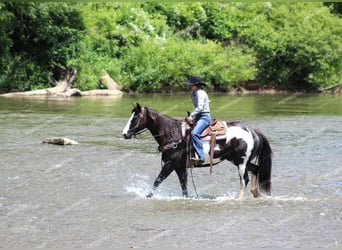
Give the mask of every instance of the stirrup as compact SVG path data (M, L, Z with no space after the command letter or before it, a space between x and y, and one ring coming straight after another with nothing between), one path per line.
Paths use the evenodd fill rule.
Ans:
M190 159L193 163L194 164L197 166L197 165L201 165L205 162L200 160L201 159L195 158L190 158Z
M190 158L190 160L194 163L196 164L194 165L202 164L205 162L201 160L200 160L196 152L195 155L195 156Z

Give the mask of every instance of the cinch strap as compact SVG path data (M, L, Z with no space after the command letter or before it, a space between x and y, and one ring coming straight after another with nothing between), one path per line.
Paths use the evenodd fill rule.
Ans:
M159 152L163 152L170 149L175 149L179 146L177 145L183 141L181 140L180 140L176 142L172 142L162 146L159 146L158 149Z

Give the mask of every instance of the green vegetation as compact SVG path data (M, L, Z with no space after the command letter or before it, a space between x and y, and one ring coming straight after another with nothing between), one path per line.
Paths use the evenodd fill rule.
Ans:
M15 88L25 90L34 89L50 85L50 78L60 79L63 75L69 60L77 55L78 43L81 38L81 31L84 27L81 17L76 9L67 4L55 3L44 4L28 3L0 3L0 76L0 87L5 87L11 89Z
M205 3L201 2L181 3L166 3L79 3L70 4L62 3L0 3L0 88L27 90L49 86L51 79L62 79L67 68L74 67L78 73L76 87L83 90L102 88L100 78L106 71L128 91L153 92L181 90L183 81L193 74L201 75L212 89L225 91L237 86L244 86L251 82L263 87L272 86L281 89L291 89L313 91L324 89L342 83L342 32L341 3L272 3L268 2L246 3Z

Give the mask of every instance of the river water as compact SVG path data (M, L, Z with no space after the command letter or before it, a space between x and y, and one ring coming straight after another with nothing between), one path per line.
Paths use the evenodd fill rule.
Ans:
M342 95L309 95L297 94L266 96L228 96L211 94L211 107L213 116L225 120L240 120L262 131L269 140L274 152L272 177L273 187L272 196L255 199L248 192L242 202L236 201L239 191L239 180L236 168L227 161L215 166L211 175L208 168L194 169L192 175L199 197L195 199L195 190L189 173L189 198L182 198L177 176L173 174L161 184L155 197L151 199L144 199L160 169L160 155L156 152L157 144L148 132L140 135L138 139L124 140L120 134L130 115L132 103L139 102L171 116L183 119L192 106L189 95L155 95L125 96L119 99L105 98L72 98L68 99L38 98L0 98L0 247L222 247L287 247L341 247L342 217ZM54 136L65 137L78 141L78 145L61 147L42 143L43 139Z

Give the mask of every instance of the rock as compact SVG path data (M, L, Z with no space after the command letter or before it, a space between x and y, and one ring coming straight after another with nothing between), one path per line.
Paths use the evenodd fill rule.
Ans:
M43 143L45 143L57 145L74 145L79 143L75 141L67 138L59 137L53 137L51 138L45 138L43 141Z

